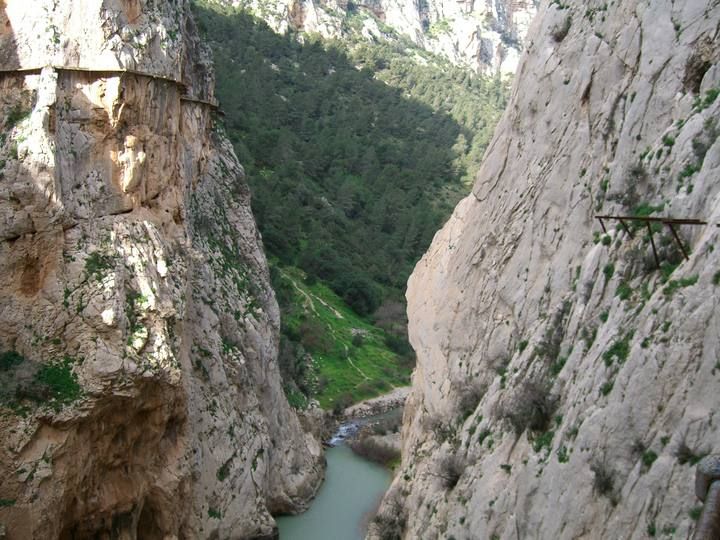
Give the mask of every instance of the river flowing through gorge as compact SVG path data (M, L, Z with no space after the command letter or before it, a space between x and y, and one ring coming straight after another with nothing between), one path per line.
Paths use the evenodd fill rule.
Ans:
M327 467L325 480L310 508L305 513L293 516L283 516L276 518L281 540L362 540L366 535L368 524L376 512L381 498L390 485L392 474L389 469L355 454L348 445L348 440L355 436L361 427L371 422L384 419L391 415L399 415L401 411L395 410L384 414L362 419L352 419L340 425L336 433L328 442L329 446L326 450Z

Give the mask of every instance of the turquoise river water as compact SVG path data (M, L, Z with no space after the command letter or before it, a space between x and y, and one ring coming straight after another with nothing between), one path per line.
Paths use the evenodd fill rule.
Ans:
M361 540L365 537L368 521L374 514L382 496L389 486L391 479L391 473L385 468L355 455L346 445L342 445L326 449L327 468L325 480L309 510L301 515L277 517L277 521L281 540Z

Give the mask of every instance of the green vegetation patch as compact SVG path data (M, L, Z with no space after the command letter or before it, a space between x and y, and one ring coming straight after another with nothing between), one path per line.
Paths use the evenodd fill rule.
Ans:
M617 340L611 345L609 349L604 352L602 356L607 366L611 365L616 358L620 364L626 361L630 351L631 346L631 342L634 336L634 331L628 331L621 339Z
M555 377L560 374L567 360L567 357L563 356L562 357L558 357L555 361L551 363L549 371L551 376Z
M293 405L303 405L308 397L317 399L323 408L344 407L352 403L388 392L396 386L407 386L412 368L412 359L402 353L405 348L397 343L397 338L375 326L352 310L326 285L320 282L309 284L303 272L297 268L273 266L273 281L281 304L285 307L282 328L282 341L280 359L281 369L287 375L284 380L293 380L297 386L286 386L286 394Z
M664 209L664 203L657 205L652 205L646 202L644 202L634 208L632 212L632 216L642 217L646 217L650 216L655 213L660 212ZM643 226L642 222L639 222L639 226Z
M657 453L652 450L646 450L642 455L642 461L644 466L650 468L655 461L656 461L658 457Z
M657 205L653 205L647 202L643 202L632 208L631 216L642 217L648 217L652 215L663 211L664 207L664 202ZM636 220L631 220L628 225L631 231L636 231L644 228L647 226L644 222ZM654 233L658 232L662 229L662 225L658 223L651 223L651 229Z
M533 441L533 450L536 452L540 452L544 448L550 449L551 448L554 435L554 431L547 431L542 433L535 437Z
M619 283L616 294L620 299L624 301L629 299L632 295L633 290L631 286L624 280Z
M89 255L85 261L85 273L88 278L91 277L98 281L102 281L109 269L113 268L114 264L114 257L95 251Z
M679 180L682 181L687 178L700 171L701 167L699 164L689 163L691 164L687 164L679 174Z
M661 282L666 283L670 278L673 272L677 269L678 265L677 263L673 264L666 261L663 261L660 266Z
M216 509L212 507L209 507L208 512L208 516L211 518L218 519L218 520L222 518L222 514L221 511Z
M56 403L61 404L66 404L74 401L81 397L82 391L76 375L72 370L72 366L76 363L73 358L66 356L61 360L41 366L36 376L36 381L47 388L49 392L49 398Z
M704 96L698 96L693 104L693 106L698 112L703 110L713 104L714 102L720 94L720 88L712 88L707 90Z
M30 116L32 109L26 108L19 104L14 106L9 110L5 119L5 125L6 129L11 129Z
M21 355L14 351L7 351L0 354L0 362L2 366L0 370L0 404L20 412L27 412L27 402L36 405L48 405L56 410L79 399L82 395L82 389L73 370L76 360L68 356L62 359L43 364L25 360Z
M697 274L687 278L683 278L678 280L670 280L667 284L663 289L663 293L666 297L671 298L678 289L688 287L696 284L699 278Z
M436 37L442 34L448 34L451 30L451 25L449 19L441 19L431 24L428 30L428 34L432 37Z
M16 351L11 350L9 351L5 351L0 353L0 371L6 371L22 363L26 359Z
M231 459L227 461L222 465L222 466L218 468L216 474L217 480L221 482L225 480L229 475L229 474Z

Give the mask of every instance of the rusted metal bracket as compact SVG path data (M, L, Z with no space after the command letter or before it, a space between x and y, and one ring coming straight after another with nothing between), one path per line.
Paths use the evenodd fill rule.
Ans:
M596 215L595 218L599 221L604 233L607 234L607 230L605 225L604 220L617 220L630 237L635 238L632 232L625 222L630 221L642 222L646 224L657 268L660 269L660 263L659 258L654 240L651 223L661 223L669 228L675 241L686 260L689 260L689 255L674 226L685 225L708 225L708 222L700 219L681 219L666 217L632 216L604 215ZM720 227L720 223L716 226Z
M659 259L654 241L652 228L650 222L646 222L648 232L656 264L657 268L660 269L660 264Z
M222 111L220 111L218 103L191 97L187 96L181 96L180 99L181 102L189 102L207 106L212 109L216 110L223 114Z

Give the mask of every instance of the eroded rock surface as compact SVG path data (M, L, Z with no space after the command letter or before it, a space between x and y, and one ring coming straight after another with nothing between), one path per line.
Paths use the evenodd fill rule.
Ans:
M420 2L412 0L372 0L360 2L341 0L210 0L217 3L245 7L266 21L276 31L285 32L289 29L318 34L332 38L340 37L349 33L358 32L368 41L394 40L393 32L410 40L420 47L443 56L452 62L479 72L513 74L516 70L528 28L537 11L537 3L533 0L486 0L479 2L467 0L429 0Z
M65 2L4 0L0 4L0 269L4 281L0 296L0 439L0 521L9 540L35 538L257 538L273 536L276 527L270 513L298 511L307 505L323 474L321 447L313 437L305 434L284 396L276 363L279 317L242 170L215 120L212 71L209 58L197 39L188 1L100 0Z
M510 103L487 153L472 194L461 202L414 271L408 289L410 338L419 358L405 412L403 462L373 530L375 536L403 531L404 538L541 538L545 539L687 537L699 512L693 492L694 463L702 455L720 451L718 420L720 369L719 189L720 6L713 1L544 2L527 39L529 50L520 65ZM663 270L657 270L646 226L607 221L608 235L603 236L596 214L671 216L706 220L708 225L676 227L690 258L685 260L668 226L651 225Z

